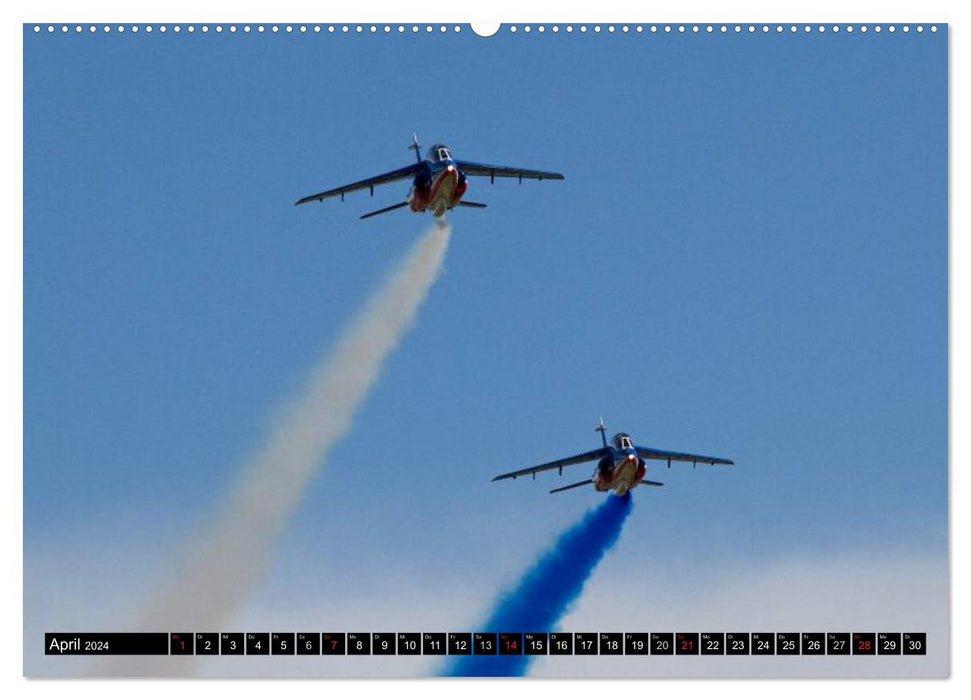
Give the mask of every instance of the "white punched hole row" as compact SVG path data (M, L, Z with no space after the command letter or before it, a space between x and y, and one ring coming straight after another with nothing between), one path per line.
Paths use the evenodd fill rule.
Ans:
M331 33L354 34L459 33L463 29L458 25L272 25L156 25L52 25L33 25L33 33L126 33L197 33L267 33L308 34ZM745 33L852 33L883 32L922 33L926 30L937 32L939 26L909 25L770 25L667 25L510 25L504 28L509 33L589 33L675 33L688 34ZM490 36L503 29L497 25L472 26L472 32L481 36Z

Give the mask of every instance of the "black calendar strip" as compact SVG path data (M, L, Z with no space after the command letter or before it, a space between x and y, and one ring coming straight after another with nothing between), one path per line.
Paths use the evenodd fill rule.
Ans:
M841 633L753 632L706 633L690 632L598 632L526 632L422 633L381 632L165 633L46 633L44 639L46 655L245 655L249 656L332 655L423 655L427 656L504 655L751 656L883 656L926 655L926 633L874 632Z
M168 655L170 634L164 633L45 633L45 653L49 655Z

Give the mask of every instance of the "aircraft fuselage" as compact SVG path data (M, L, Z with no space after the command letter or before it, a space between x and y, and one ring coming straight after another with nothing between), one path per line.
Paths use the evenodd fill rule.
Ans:
M423 212L429 210L437 217L441 217L447 211L457 205L468 188L468 179L451 160L428 161L424 160L420 171L416 174L408 200L409 208L415 212Z
M647 472L646 462L638 456L633 448L618 448L609 444L610 455L603 458L598 462L597 468L592 477L596 490L603 492L610 490L614 490L618 496L624 495L627 491L641 483Z

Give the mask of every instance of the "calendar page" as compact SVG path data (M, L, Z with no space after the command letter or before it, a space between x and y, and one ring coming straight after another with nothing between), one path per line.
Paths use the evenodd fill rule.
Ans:
M30 677L145 677L941 678L950 675L948 543L948 27L947 23L506 23L83 23L23 25L23 336L24 674Z

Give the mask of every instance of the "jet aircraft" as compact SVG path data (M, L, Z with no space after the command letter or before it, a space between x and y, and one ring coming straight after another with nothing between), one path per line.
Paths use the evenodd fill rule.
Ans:
M532 474L534 479L537 472L555 469L562 475L563 467L598 459L597 467L591 478L566 486L553 489L549 493L555 493L591 484L600 492L614 490L619 497L640 484L657 487L664 486L661 482L646 480L647 467L646 460L666 460L669 469L672 461L711 464L734 464L733 460L664 450L634 445L628 433L618 432L608 444L605 434L606 429L601 418L596 431L601 433L603 446L591 451L497 476L491 481L497 481Z
M417 135L413 134L413 143L409 148L415 150L417 162L390 172L301 198L294 204L298 205L337 196L343 201L345 194L367 188L373 197L375 186L411 177L412 184L405 201L364 214L359 218L364 219L407 206L414 212L432 211L435 217L441 217L446 211L458 206L484 209L485 204L462 200L469 186L468 176L488 176L493 184L496 178L517 178L521 185L523 179L550 180L561 180L565 177L559 173L504 166L499 166L454 159L448 147L443 144L435 144L429 150L424 161L420 155L420 146Z

